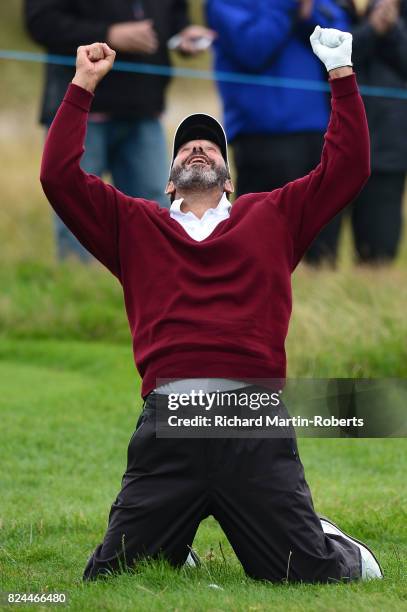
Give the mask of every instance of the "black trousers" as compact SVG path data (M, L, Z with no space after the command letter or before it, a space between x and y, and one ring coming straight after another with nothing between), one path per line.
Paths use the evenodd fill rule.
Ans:
M391 262L397 255L402 229L402 211L405 177L405 172L383 172L373 171L367 183L359 195L353 202L349 210L339 214L322 230L308 250L305 259L308 263L318 264L325 259L334 263L336 258L340 231L344 215L350 213L351 224L356 254L356 258L359 263L376 264Z
M180 566L185 562L200 522L212 514L223 529L246 573L253 578L279 582L283 580L313 582L360 578L361 560L358 547L340 536L325 536L315 511L298 452L295 437L266 439L244 438L200 439L180 439L156 438L155 409L159 396L153 393L148 397L134 433L129 443L127 468L123 478L121 490L111 508L108 527L103 543L98 546L86 566L84 580L92 580L109 572L130 568L142 557L154 558L163 555L173 566Z
M371 262L376 263L391 261L396 257L400 240L402 228L402 209L405 179L405 172L382 172L374 171L366 185L352 206L351 217L355 246L359 261L367 263Z
M235 139L233 146L237 176L237 194L270 191L307 174L319 164L323 145L323 134L318 132L277 135L245 135ZM383 172L373 171L368 182L349 210L357 258L360 262L375 263L390 261L396 256L400 240L402 225L402 207L405 178L405 172ZM342 221L345 213L339 213L320 233L313 242L305 256L305 261L312 264L318 264L324 261L335 263Z

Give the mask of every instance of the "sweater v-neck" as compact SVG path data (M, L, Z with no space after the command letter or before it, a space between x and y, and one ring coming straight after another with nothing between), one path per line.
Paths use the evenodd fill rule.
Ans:
M231 219L234 206L232 204L230 211L229 217L219 222L213 230L207 237L200 241L196 240L190 236L182 225L175 219L171 217L169 209L163 209L163 213L165 217L166 222L176 230L178 234L185 238L188 242L197 245L201 245L206 243L212 239L217 238L220 231L224 228L225 224L229 223Z

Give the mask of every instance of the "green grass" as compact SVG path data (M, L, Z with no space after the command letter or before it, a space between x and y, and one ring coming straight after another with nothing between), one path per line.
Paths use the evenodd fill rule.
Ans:
M0 509L0 590L32 591L67 591L72 610L325 610L406 610L406 560L407 546L405 480L407 465L405 440L320 440L300 439L300 449L317 510L339 522L345 530L366 541L377 552L386 574L385 581L347 585L272 585L247 579L216 522L211 517L201 524L194 545L205 562L199 570L174 570L162 563L141 565L133 575L124 575L105 582L83 586L81 574L88 555L103 536L109 507L117 492L125 465L125 451L140 408L139 382L134 373L129 346L95 342L5 339L0 347L0 407L3 436L0 451ZM217 584L222 590L209 587L211 583Z

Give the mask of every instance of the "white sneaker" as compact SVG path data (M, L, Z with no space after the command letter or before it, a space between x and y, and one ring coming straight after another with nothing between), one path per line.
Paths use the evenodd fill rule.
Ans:
M196 568L200 566L201 562L199 557L195 551L191 548L187 558L184 564L184 566L189 567Z
M339 535L357 545L361 552L362 568L361 580L379 579L383 579L383 572L378 561L371 550L363 543L345 533L336 525L328 519L320 517L321 523L324 533L334 535Z

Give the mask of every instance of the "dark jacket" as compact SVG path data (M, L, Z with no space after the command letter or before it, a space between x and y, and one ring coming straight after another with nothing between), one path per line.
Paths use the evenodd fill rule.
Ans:
M25 19L27 28L34 40L46 48L49 53L76 56L77 47L81 45L106 41L108 28L112 24L144 18L151 18L158 35L160 45L158 51L153 55L137 55L117 54L117 60L162 65L169 65L169 57L166 43L170 37L188 25L186 0L83 0L25 0ZM157 116L164 109L164 95L169 78L135 73L111 71L98 86L92 110L96 112L107 112L115 117L128 118ZM74 74L74 67L47 64L41 119L42 123L49 123L53 118L62 100L68 84Z
M362 18L358 17L353 9L353 5L349 2L348 9L353 21L353 54L354 67L357 73L359 84L373 86L407 89L407 0L401 0L401 15L399 21L391 31L384 36L378 36L368 21L368 15ZM372 170L381 171L407 171L407 100L384 97L363 96L366 109L371 139L371 158Z

